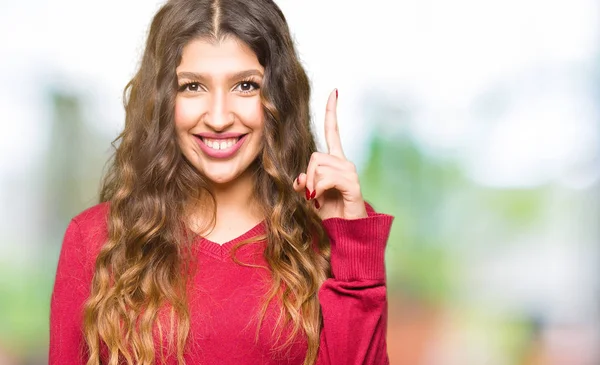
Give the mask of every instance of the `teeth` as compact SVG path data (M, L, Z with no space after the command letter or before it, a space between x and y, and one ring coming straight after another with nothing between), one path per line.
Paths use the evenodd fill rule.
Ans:
M239 138L232 138L223 140L219 140L204 138L202 138L202 141L209 147L216 150L223 150L229 148L238 142Z

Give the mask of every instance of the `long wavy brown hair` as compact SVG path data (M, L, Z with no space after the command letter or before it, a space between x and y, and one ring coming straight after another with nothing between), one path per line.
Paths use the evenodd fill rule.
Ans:
M186 300L186 281L194 267L189 254L193 233L185 222L191 207L215 221L215 199L207 179L186 160L177 142L174 124L174 107L177 90L176 68L180 61L183 47L191 40L200 38L216 41L235 36L253 50L265 71L261 93L264 116L264 147L254 163L254 193L265 217L267 246L263 254L272 272L272 285L266 296L259 318L263 318L269 301L278 300L281 309L279 327L291 329L285 345L289 345L297 335L304 336L309 344L304 364L314 364L318 353L321 316L317 293L322 282L330 275L329 244L318 216L293 189L292 181L301 172L305 171L311 155L316 149L309 113L310 88L306 74L298 59L284 15L272 0L169 0L153 18L139 69L124 90L125 128L113 143L116 150L101 186L100 202L109 202L108 237L97 258L90 296L85 305L84 331L89 357L86 365L98 365L105 354L109 364L152 364L156 361L153 330L158 327L161 338L165 332L180 365L184 363L184 352L190 326L190 320ZM170 331L163 331L158 317L166 307L171 317Z

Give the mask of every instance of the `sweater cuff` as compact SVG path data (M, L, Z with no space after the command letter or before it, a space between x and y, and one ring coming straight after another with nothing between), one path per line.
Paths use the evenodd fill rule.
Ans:
M323 221L323 226L330 240L331 246L331 268L333 276L336 280L345 281L372 280L385 282L385 266L384 259L385 249L394 217L390 215L370 212L369 217L351 220L340 218L331 218Z

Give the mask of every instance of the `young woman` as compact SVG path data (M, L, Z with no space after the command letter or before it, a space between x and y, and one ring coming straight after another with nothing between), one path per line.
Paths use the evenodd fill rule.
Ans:
M376 213L363 200L355 166L344 157L336 120L337 89L328 97L325 124L328 153L317 153L309 119L309 82L299 61L283 14L271 0L169 0L154 17L139 70L126 88L126 122L110 169L102 185L99 204L77 215L67 227L58 265L51 307L50 364L321 364L388 364L386 345L387 310L384 261L384 251L393 217Z

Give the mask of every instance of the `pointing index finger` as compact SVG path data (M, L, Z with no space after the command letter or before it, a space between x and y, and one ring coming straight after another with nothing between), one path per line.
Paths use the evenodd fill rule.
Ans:
M336 110L337 106L337 101L338 91L336 88L329 96L326 107L325 120L325 137L328 149L329 154L340 157L344 157L343 149L342 148L337 119L337 114Z

